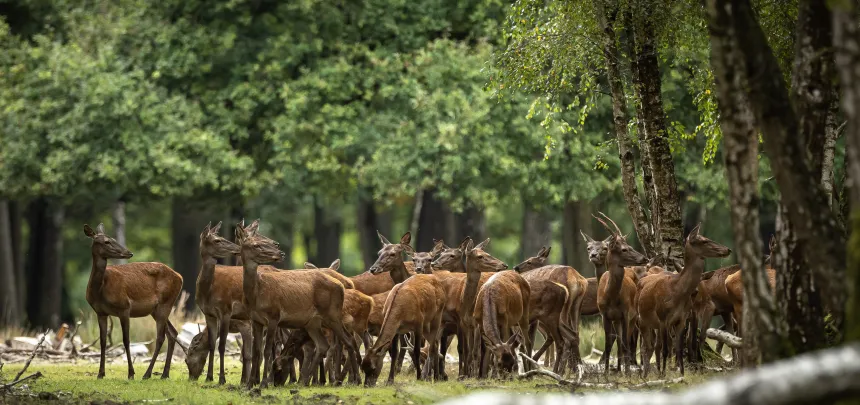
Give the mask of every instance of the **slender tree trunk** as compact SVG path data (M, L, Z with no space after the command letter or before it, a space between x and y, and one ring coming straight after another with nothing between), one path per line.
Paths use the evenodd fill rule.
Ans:
M617 5L610 9L606 7L605 0L595 0L594 3L602 34L601 41L610 89L613 108L613 122L621 164L622 186L627 209L633 221L635 230L646 255L651 257L656 250L653 231L639 197L636 183L635 160L633 144L627 129L628 118L626 98L619 66L620 54L618 50L614 24L615 25L618 13Z
M845 1L841 2L833 2L833 37L836 65L839 74L842 93L840 98L842 110L848 122L845 129L847 170L849 182L857 182L860 177L860 106L860 33L856 16L857 6L854 2ZM850 224L852 230L848 247L848 267L846 287L849 293L846 308L845 339L849 341L860 341L860 188L851 183L849 189L851 204Z
M455 235L454 240L461 240L468 236L472 237L475 243L479 243L487 237L486 228L486 223L484 213L481 209L473 206L469 206L461 212L449 214L449 218L453 218L453 227L449 224L449 229L455 229Z
M62 307L63 281L63 243L62 232L65 210L61 203L42 198L31 203L29 216L30 240L28 258L28 297L27 312L30 325L38 329L47 327L55 328L59 325Z
M821 182L828 199L828 204L831 209L835 209L835 202L837 196L834 193L834 167L836 143L841 129L837 122L838 106L838 101L836 95L831 99L831 104L828 110L825 137L823 148L823 156L821 168Z
M192 310L195 306L194 299L196 292L196 281L200 267L199 236L200 232L209 221L196 205L181 199L174 199L172 206L172 218L171 223L172 245L173 269L183 276L183 290L190 294L190 298L187 303L187 308Z
M10 223L13 261L16 283L19 314L26 306L26 281L23 248L24 242L22 232L22 225L24 221L24 211L21 207L21 203L14 201L9 201L8 206Z
M16 271L14 264L14 258L12 238L12 232L9 214L9 204L7 200L0 200L0 310L0 326L18 326L21 319L18 305Z
M745 80L738 74L743 68L743 62L736 50L735 42L739 34L730 23L735 17L732 9L724 6L720 0L709 0L707 4L711 47L711 62L715 78L721 118L720 124L723 135L723 150L731 203L731 214L735 245L743 272L744 303L742 364L748 367L755 367L760 361L769 362L782 357L784 344L779 340L784 336L762 259L762 244L759 235L758 146L758 138L748 100L743 91Z
M245 218L246 213L244 203L240 202L236 202L229 208L224 226L222 226L222 237L234 242L235 236L235 232L238 224L243 220L249 220L249 218ZM242 265L241 256L237 255L232 258L223 260L223 264L228 265ZM289 257L287 257L286 261L289 261Z
M316 249L313 262L319 266L326 266L340 257L342 225L339 212L323 206L317 201L314 211L314 236L316 245Z
M731 5L736 17L731 23L741 38L736 43L744 60L746 87L751 106L764 138L764 145L771 162L781 195L781 201L795 230L797 242L804 251L805 262L811 268L816 287L821 289L822 297L826 297L825 305L831 312L833 324L841 330L845 297L844 283L845 253L844 235L832 210L820 208L827 207L827 197L820 183L820 173L810 161L804 134L808 120L800 126L799 116L808 117L810 113L802 110L799 115L793 107L778 64L756 19L749 0L721 0L720 6ZM797 42L805 42L806 37Z
M360 190L358 200L356 205L357 209L357 224L359 236L359 244L362 255L364 269L368 268L375 262L379 248L379 240L376 232L379 231L384 235L389 236L391 231L390 226L390 214L384 211L380 211L375 205L372 198L372 194L370 190Z
M666 255L671 247L672 257L681 258L683 250L683 234L679 196L673 161L669 144L661 93L661 79L659 67L655 28L653 19L645 13L645 17L638 22L634 31L634 57L635 61L634 84L641 111L639 119L643 123L644 131L640 136L640 144L644 151L643 167L647 165L653 178L655 197L651 206L652 224L659 236L659 253ZM656 6L647 0L639 3L640 8L651 8ZM638 9L635 18L642 14Z
M593 232L597 229L593 227L592 208L592 204L588 201L568 201L564 207L563 213L562 236L563 249L562 250L564 264L571 266L578 270L583 276L587 277L598 276L590 262L587 255L587 244L581 236L580 231L593 237L597 237ZM602 269L596 269L602 273Z
M522 231L520 247L520 258L523 259L533 256L544 246L551 246L552 239L551 230L551 222L547 214L534 209L526 202L523 207L523 219L521 231Z
M123 246L127 247L126 232L125 202L121 200L118 200L113 209L112 216L114 228L113 232L115 236L114 239ZM127 263L127 259L118 259L116 263L121 264Z
M437 239L444 238L447 245L454 246L460 241L450 241L456 237L456 235L449 226L451 221L449 221L450 212L445 206L444 202L436 198L434 190L424 190L422 197L421 206L418 223L417 237L413 235L413 240L416 241L413 247L416 251L425 252L429 252L433 246L433 238ZM400 235L394 236L399 239Z

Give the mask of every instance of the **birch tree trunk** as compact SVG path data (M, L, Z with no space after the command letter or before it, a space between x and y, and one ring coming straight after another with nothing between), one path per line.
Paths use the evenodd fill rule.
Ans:
M742 61L736 51L737 32L731 27L731 21L734 17L731 8L722 7L719 0L709 0L707 4L711 46L711 63L715 78L721 118L720 125L723 135L723 150L731 203L731 215L735 246L743 270L744 312L742 330L744 331L741 364L748 367L755 367L760 361L769 362L783 357L781 337L785 335L780 325L772 293L767 281L762 255L762 244L759 233L758 152L758 136L748 101L743 91L745 84L739 73L743 70Z

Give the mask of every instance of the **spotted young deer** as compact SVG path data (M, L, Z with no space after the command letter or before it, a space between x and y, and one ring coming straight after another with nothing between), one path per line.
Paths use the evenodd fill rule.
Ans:
M697 225L686 238L683 271L679 273L664 272L650 276L642 280L637 302L638 320L643 342L642 353L643 370L646 377L650 367L650 358L655 348L655 339L662 339L661 348L674 347L681 374L684 373L683 359L684 337L683 331L693 306L692 297L700 283L704 267L704 258L725 257L731 253L730 249L699 234L700 225ZM664 352L662 356L662 368L664 373L668 355ZM669 339L674 339L674 345L670 344Z
M86 299L98 316L101 352L99 372L97 378L102 379L105 374L105 360L107 340L107 321L109 316L119 317L123 335L123 342L128 363L128 379L135 378L130 349L129 320L133 318L152 316L156 323L157 332L155 349L144 379L150 378L157 357L167 334L168 340L167 355L161 379L168 379L177 333L168 318L173 306L181 291L183 279L180 275L164 264L153 262L139 262L108 266L107 259L128 259L133 256L132 252L105 234L104 225L100 223L94 231L89 225L84 225L84 234L92 240L92 268L87 288Z
M635 297L637 289L634 280L628 276L624 266L632 266L644 264L647 260L645 256L633 249L626 241L626 237L611 218L600 212L601 216L613 224L614 229L609 227L602 219L595 217L611 234L606 261L606 271L599 280L597 305L603 319L606 342L605 350L610 352L615 342L619 342L619 361L622 367L630 362L629 344L634 321L636 316ZM609 355L604 358L605 373L609 371Z

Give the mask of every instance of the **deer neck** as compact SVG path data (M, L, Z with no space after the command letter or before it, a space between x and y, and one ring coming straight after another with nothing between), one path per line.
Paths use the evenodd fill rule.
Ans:
M464 266L466 272L466 276L460 308L460 318L470 320L473 318L474 309L476 305L477 294L481 276L481 272L477 265L471 263L467 260Z
M204 303L211 294L211 293L214 282L215 268L217 261L211 254L206 253L205 249L201 249L201 268L197 279L195 299L198 304Z
M700 256L688 246L685 248L684 263L684 270L678 274L676 289L681 298L690 296L699 284L704 268L704 258Z
M257 270L258 264L246 257L242 257L243 275L243 290L244 298L248 305L249 310L256 308L258 285L258 277Z
M92 265L91 272L88 284L88 293L91 292L95 294L95 296L100 296L103 286L104 279L107 263L107 259L93 252L92 257Z
M395 284L399 284L403 282L411 276L408 271L404 262L399 260L390 271L390 275Z
M619 297L625 275L625 271L623 266L621 266L619 261L611 257L611 255L606 258L606 270L609 274L606 292L607 296L613 299Z

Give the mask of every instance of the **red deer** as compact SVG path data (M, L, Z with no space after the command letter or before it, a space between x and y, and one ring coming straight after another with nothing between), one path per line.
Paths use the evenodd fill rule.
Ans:
M236 227L236 239L240 246L243 263L243 282L244 298L253 322L253 363L248 387L253 385L259 372L260 353L264 327L267 336L264 353L264 369L261 387L265 388L272 383L272 369L274 358L274 338L278 327L301 328L307 331L314 343L315 351L312 361L306 360L301 373L300 383L307 386L314 369L315 371L330 346L321 328L329 328L347 349L352 370L351 377L357 375L357 362L358 354L353 339L347 334L342 321L342 312L345 292L343 285L337 280L317 271L289 271L261 273L257 271L257 265L280 261L284 256L276 242L254 232L246 233L242 227Z
M665 272L647 277L640 281L640 291L638 297L637 308L639 312L639 325L643 340L642 361L646 377L650 367L650 358L655 348L654 342L656 338L665 339L673 339L681 372L683 375L683 330L693 306L692 297L701 280L705 257L725 257L732 253L730 249L699 234L700 224L691 231L686 240L683 271L679 273ZM661 347L673 347L668 340L664 340ZM664 352L662 359L664 373L667 357Z
M439 280L431 275L418 274L395 286L390 293L384 305L384 319L379 337L365 355L361 367L365 374L365 386L374 386L381 371L384 353L398 334L413 333L415 342L412 357L416 365L416 378L428 380L438 361L438 341L446 295L444 288ZM430 343L429 356L422 373L420 362L420 353L421 341L426 338ZM391 376L388 382L392 382Z
M603 321L606 338L605 351L610 353L615 341L619 341L619 361L622 371L625 364L629 364L632 355L629 351L629 345L636 313L634 302L637 289L633 278L628 276L624 266L642 265L647 261L644 255L636 251L626 242L626 238L616 224L607 216L601 212L602 216L614 225L614 229L610 228L601 218L594 217L611 233L606 261L606 271L600 278L598 288L598 305ZM603 358L606 373L609 369L609 355Z
M128 363L128 379L135 378L130 349L129 320L133 318L152 316L156 323L156 343L154 353L143 379L150 378L157 357L162 347L166 335L169 335L166 360L161 379L168 379L177 333L168 317L181 291L183 279L180 275L164 264L153 262L140 262L108 266L107 259L128 259L133 256L132 252L105 234L104 225L100 223L94 231L89 225L84 225L84 234L92 240L92 268L87 288L86 299L96 313L98 318L101 351L99 372L97 378L102 379L105 374L105 360L107 340L107 321L109 316L119 317L123 335L123 343Z
M515 271L503 271L495 274L482 286L478 295L474 315L475 320L480 326L486 350L480 371L479 377L483 378L487 377L487 368L490 355L495 359L496 370L503 373L510 373L517 364L517 347L528 338L521 333L528 328L530 318L529 314L530 290L529 283L519 274ZM529 347L527 340L525 345Z

